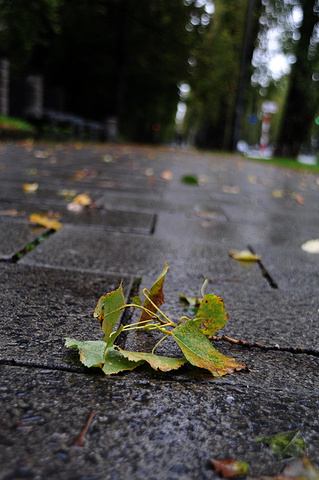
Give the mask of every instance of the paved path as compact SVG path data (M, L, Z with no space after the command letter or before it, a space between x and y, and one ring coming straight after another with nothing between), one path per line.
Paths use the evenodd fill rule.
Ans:
M319 255L304 252L300 247L307 239L318 238L319 177L286 171L232 157L196 153L192 151L119 145L84 147L80 145L2 145L0 149L0 280L1 317L0 390L2 419L0 430L0 479L7 480L24 478L82 480L202 480L218 478L207 462L212 458L234 458L247 461L256 473L271 475L279 473L284 465L256 437L297 430L307 443L307 454L315 463L319 448L319 401L318 356L249 349L221 343L217 347L226 354L248 363L251 371L215 379L207 372L185 366L176 373L158 374L143 366L130 373L110 377L82 367L75 351L64 348L64 338L68 336L93 340L100 340L100 327L92 315L98 297L118 287L122 279L128 297L141 277L140 289L151 284L167 261L171 267L165 283L166 300L165 312L176 319L184 313L178 294L197 296L205 278L209 279L209 291L223 297L230 319L222 333L252 342L289 347L318 348L319 331L318 322ZM63 229L46 236L47 229L28 224L29 214L37 212L53 212L60 215ZM230 258L229 250L250 248L261 256L261 264L244 265ZM67 209L71 197L86 192L95 205L78 212ZM131 335L126 342L127 349L147 349L147 335ZM81 446L73 445L92 411L95 415ZM200 185L182 184L181 176L197 175ZM172 354L174 347L164 341L160 352ZM34 193L23 191L24 183L39 185ZM28 252L26 246L34 241L38 244Z

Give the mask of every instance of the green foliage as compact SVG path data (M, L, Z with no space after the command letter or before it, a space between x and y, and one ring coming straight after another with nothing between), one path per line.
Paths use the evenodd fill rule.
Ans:
M36 130L31 124L25 121L11 117L0 115L0 131L7 132L18 132L30 134L35 134Z
M100 367L105 374L113 374L127 370L131 370L146 362L155 370L168 371L178 369L188 361L195 366L209 370L216 377L247 368L247 365L225 356L213 347L206 335L211 335L226 324L228 317L221 298L211 294L206 295L199 303L199 309L194 320L182 316L176 324L168 318L159 308L164 301L163 286L168 267L167 263L164 269L149 290L143 289L145 299L144 306L138 297L134 297L133 303L127 304L125 302L122 285L116 290L108 293L100 298L93 314L99 319L104 337L103 341L80 341L70 338L66 339L65 346L79 349L81 363L88 367ZM164 335L155 345L150 353L126 351L115 345L115 340L121 332L128 332L132 330L159 331ZM156 355L155 351L158 345L167 337L174 339L184 354L185 358L173 358ZM125 307L141 309L142 313L138 322L124 326L120 324L118 328L113 330Z
M272 452L277 456L279 460L304 455L306 450L306 442L299 436L301 432L297 431L291 431L267 437L261 437L256 439L256 441L264 443L269 446Z
M121 283L119 288L113 292L109 293L105 295L100 298L94 312L94 317L98 318L101 324L101 329L104 334L104 341L108 342L113 329L121 314L126 304Z

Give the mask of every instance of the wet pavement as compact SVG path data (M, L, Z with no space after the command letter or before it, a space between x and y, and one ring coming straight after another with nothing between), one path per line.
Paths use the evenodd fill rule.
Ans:
M318 350L319 330L319 255L307 253L300 246L308 240L319 238L319 176L286 170L245 160L238 156L216 155L172 148L125 145L41 145L25 144L0 144L0 317L0 393L2 417L0 432L0 479L135 480L204 480L220 478L209 464L209 458L234 458L248 462L256 474L277 475L286 465L255 438L298 430L307 445L306 455L316 464L319 448L319 356L238 346L220 342L216 347L223 353L248 364L250 371L214 378L208 372L186 365L176 372L158 373L143 365L132 372L107 377L97 369L86 369L79 361L77 352L64 346L65 336L85 340L100 340L100 325L92 315L99 296L115 289L122 280L126 297L151 285L167 261L170 267L165 283L165 313L176 320L185 312L178 295L199 296L203 280L209 279L207 291L223 297L230 320L220 333L253 343ZM28 222L31 213L52 213L64 225L56 232ZM121 341L126 350L149 350L150 333L133 332ZM248 248L262 256L259 263L242 264L229 257L229 250ZM77 211L70 207L71 198L83 193L90 195L93 204ZM179 348L167 341L159 345L158 354L180 356ZM93 419L80 446L76 442L91 414ZM197 176L198 186L180 181L184 175ZM38 184L33 192L26 191L25 184Z

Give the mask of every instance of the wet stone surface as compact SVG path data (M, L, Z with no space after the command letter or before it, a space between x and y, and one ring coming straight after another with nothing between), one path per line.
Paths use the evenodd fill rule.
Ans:
M18 222L8 221L0 219L0 259L5 260L9 260L17 253L24 248L29 244L33 242L47 231L44 227L34 226L29 225L25 222Z
M33 371L30 379L30 369L1 366L1 382L0 391L2 406L1 452L2 480L15 479L22 475L40 479L51 478L137 479L145 478L157 480L197 479L204 480L218 477L208 464L209 458L236 458L250 463L256 473L272 475L280 472L286 462L278 462L268 448L255 441L256 437L270 435L289 430L300 430L309 447L307 452L310 458L314 459L319 448L317 419L318 397L310 394L306 396L241 386L218 385L213 381L199 380L195 383L160 380L155 383L146 379L130 379L129 375L116 378L82 375L46 370ZM84 438L82 447L74 445L92 411L95 416ZM17 380L12 384L12 375Z
M170 148L121 145L86 146L82 144L49 146L26 143L20 145L0 145L0 254L8 257L0 263L0 347L0 395L2 418L0 437L0 479L127 480L206 480L219 478L207 463L210 458L234 458L248 462L256 474L275 475L282 471L286 462L279 462L267 447L255 441L256 437L297 430L307 443L307 454L315 463L318 450L319 357L310 355L248 348L215 341L215 347L224 354L248 365L249 371L214 379L209 372L187 365L174 372L160 373L142 365L132 372L107 377L100 370L83 368L76 350L64 348L64 337L73 337L83 340L100 340L102 335L93 311L100 296L118 287L122 279L127 297L137 276L141 278L140 295L144 287L150 287L167 261L171 266L165 282L166 301L162 310L174 320L183 315L194 316L179 300L179 294L198 296L204 279L210 279L206 291L223 297L230 319L221 333L251 342L288 347L318 348L318 256L301 251L301 243L318 236L317 225L319 182L317 175L305 175L233 157ZM27 224L29 214L36 211L52 211L60 214L63 229L51 235L16 263L10 263L11 257L43 230ZM118 339L127 350L150 351L158 339L150 332L132 333ZM263 265L240 263L229 257L229 249L246 249L249 244L261 257ZM80 192L90 194L94 206L77 214L68 210L69 197ZM168 340L160 344L157 354L180 357L179 348ZM74 445L92 411L95 415L81 446ZM187 185L181 181L184 175L196 175L200 185ZM38 188L33 194L23 191L23 183L38 183ZM262 265L278 289L263 274Z
M155 214L143 213L136 211L126 211L93 207L84 207L78 211L72 211L68 209L67 205L58 205L50 204L46 205L4 202L0 202L0 209L1 221L14 224L18 223L28 228L29 216L35 213L46 214L50 214L52 218L56 218L63 225L69 224L74 225L84 225L89 227L98 228L108 231L113 231L128 232L149 235L152 233L156 220Z
M163 268L166 261L171 267L172 271L178 272L183 270L186 274L203 275L204 277L243 279L248 282L264 281L257 265L241 265L229 257L230 245L209 244L201 242L181 242L179 238L160 238L110 232L106 233L79 227L66 226L22 259L21 263L31 265L38 265L82 269L99 272L118 273L138 276L153 273L155 278Z
M82 370L81 365L73 356L71 350L64 347L64 337L70 337L82 340L101 340L101 334L100 323L93 316L94 309L100 296L119 287L122 277L117 276L93 275L86 273L49 269L41 269L16 265L10 265L0 264L0 300L2 307L0 315L1 320L0 325L1 361L14 361L47 365L54 367L72 367ZM125 294L128 296L132 283L131 278L126 278L123 286Z

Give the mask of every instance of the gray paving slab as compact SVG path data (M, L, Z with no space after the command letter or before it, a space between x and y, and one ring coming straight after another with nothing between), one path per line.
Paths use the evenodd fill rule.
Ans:
M13 223L28 223L30 215L34 213L51 214L55 214L62 225L66 224L79 225L85 225L89 227L101 228L104 230L114 230L124 232L130 232L148 235L152 233L156 219L155 215L151 213L144 213L132 210L130 211L92 207L85 207L79 211L75 211L69 210L67 205L61 205L49 204L43 205L38 202L34 204L3 202L0 201L0 220Z
M299 430L309 446L307 454L314 462L319 447L318 438L318 395L314 392L304 395L239 385L235 387L201 379L194 383L162 380L155 382L145 378L131 380L128 376L113 378L45 370L32 371L28 368L1 366L1 398L2 402L1 459L2 480L21 478L48 479L60 478L71 479L89 479L176 480L182 478L186 480L207 480L218 477L208 464L209 458L238 458L250 463L255 473L273 475L281 471L285 463L277 461L266 446L254 440L258 437L290 430ZM93 420L85 436L81 447L73 444L81 433L90 413L94 412Z
M319 258L318 254L307 253L301 249L301 243L296 246L285 246L284 248L276 247L267 247L253 243L253 248L260 253L263 264L272 277L278 285L280 290L290 290L306 292L315 296L319 286ZM312 239L307 237L307 232L305 231L304 241Z
M263 243L267 243L267 239L271 236L271 225L245 224L227 222L217 205L209 207L201 206L192 211L186 212L174 213L160 212L157 216L157 220L154 235L159 238L183 238L183 242L191 242L201 241L209 244L213 242L215 244L228 244L230 248L235 248L244 249L253 242Z
M205 293L212 293L224 299L225 308L229 316L229 321L219 334L225 334L234 338L269 345L279 344L284 347L296 347L318 349L319 341L319 331L318 327L319 317L319 302L317 296L309 292L295 290L289 292L271 288L265 284L257 283L248 287L244 282L228 280L223 281L216 278L210 280L205 288ZM205 279L203 275L176 275L172 268L166 276L164 286L165 300L162 309L168 317L177 322L180 317L186 315L193 319L195 312L180 299L180 295L201 298L201 287ZM144 276L140 288L141 298L144 298L141 291L145 288L150 288L154 280L149 276ZM153 334L149 334L147 338L152 338Z
M25 244L21 228L33 228L26 225L27 215L34 207L61 212L64 226L16 263L0 263L0 283L1 317L0 392L3 420L0 435L0 479L6 480L30 477L36 480L62 478L69 480L122 479L186 480L219 478L206 462L212 457L223 458L231 457L248 461L258 474L277 475L286 463L277 461L266 447L254 441L257 436L297 429L308 444L307 453L315 462L319 445L318 428L319 377L317 356L243 347L217 341L215 346L223 353L248 364L249 371L214 379L209 372L186 365L176 372L156 373L145 365L130 373L107 377L98 369L87 369L80 363L76 350L64 348L65 336L94 340L101 339L100 326L92 314L99 296L117 287L123 278L127 295L134 279L141 276L140 290L150 286L167 261L171 267L165 283L166 301L162 309L174 319L191 314L179 300L179 294L198 296L204 279L209 278L207 290L223 297L230 319L222 333L251 342L318 349L318 255L305 254L300 247L305 240L318 237L317 226L319 181L316 175L304 175L228 156L204 154L192 151L127 145L86 146L82 144L51 146L25 143L21 145L0 145L0 213L8 209L24 210L25 216L0 215L3 245L16 245L13 233ZM67 201L59 192L62 188L90 193L100 209L86 211L76 217L66 210ZM274 289L264 277L258 264L242 264L228 257L230 248L246 248L249 243L262 258L262 263L279 288ZM134 332L121 339L121 345L127 349L148 351L155 345L153 332ZM82 447L73 445L92 410L95 414ZM158 347L158 353L179 357L179 349L166 340ZM200 185L194 187L181 183L181 177L192 173L200 179ZM35 195L24 194L22 183L38 181L39 187Z
M36 239L47 231L44 227L31 226L24 222L10 222L4 220L0 218L0 259L9 259L17 253L27 245L35 241Z
M47 365L58 368L72 365L70 358L69 349L65 349L64 344L65 337L74 337L84 340L88 339L101 340L101 331L99 323L93 316L94 309L100 296L118 287L123 277L92 274L51 269L47 270L13 264L6 265L2 263L0 267L0 299L1 303L0 324L1 361L13 360L22 362ZM128 295L132 284L132 278L126 277L123 287L126 295Z
M240 205L227 205L223 204L221 209L228 220L232 222L245 223L254 223L268 225L274 225L283 223L305 228L305 226L318 224L318 211L307 209L300 205L281 208L265 208L259 205L251 205L244 208ZM319 202L319 196L318 198L318 204Z
M242 265L229 257L229 244L222 245L211 242L211 244L196 242L191 243L182 241L182 236L177 238L163 239L116 232L106 232L80 227L66 226L61 230L57 232L22 259L21 263L27 265L50 266L92 271L124 274L139 276L151 273L156 275L161 271L166 261L176 271L181 269L187 274L198 274L211 277L238 279L247 283L264 282L260 270L256 264Z

